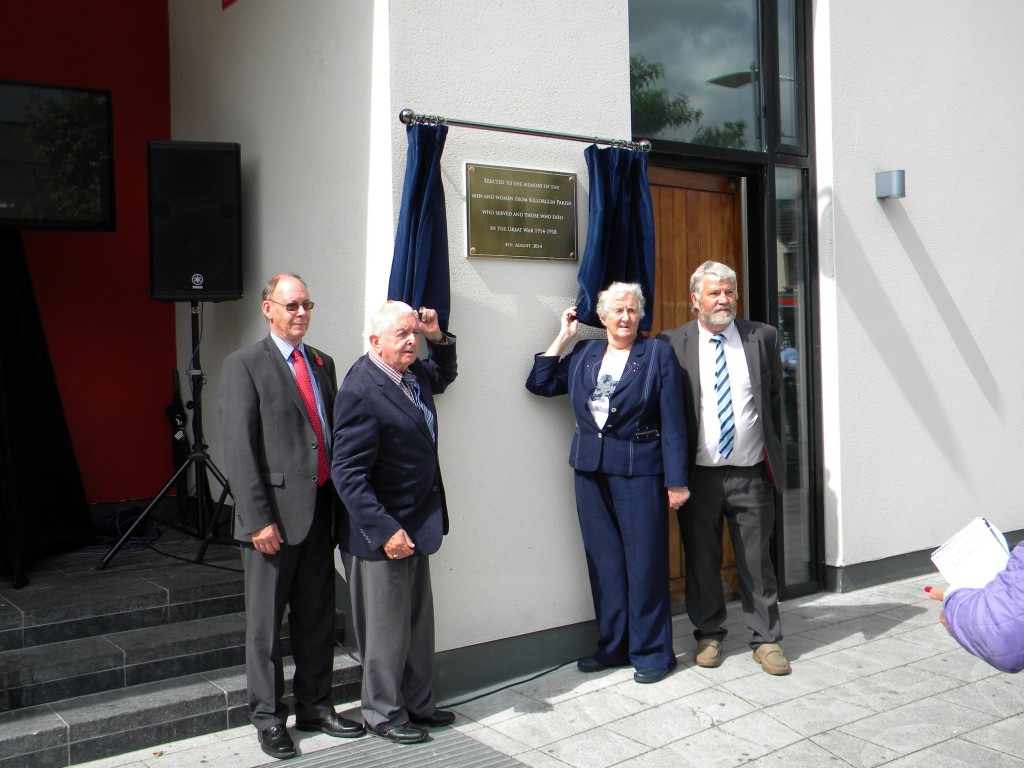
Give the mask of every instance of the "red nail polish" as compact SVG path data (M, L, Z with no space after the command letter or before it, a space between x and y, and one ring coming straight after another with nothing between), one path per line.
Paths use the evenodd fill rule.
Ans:
M932 589L932 587L930 586L926 586L925 585L924 590L926 593L930 593Z

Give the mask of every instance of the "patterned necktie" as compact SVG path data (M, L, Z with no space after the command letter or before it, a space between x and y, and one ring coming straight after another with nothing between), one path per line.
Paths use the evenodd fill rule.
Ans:
M725 459L732 453L735 434L735 425L730 383L724 348L725 337L721 334L714 334L709 340L717 345L717 355L715 363L715 390L717 397L717 410L720 429L718 452Z
M311 379L306 362L297 347L293 352L295 376L302 399L311 422L317 439L317 456L318 460L317 477L317 486L322 486L329 475L329 471L322 425L317 406Z
M403 382L413 394L414 401L417 406L422 412L432 439L436 441L434 425L434 416L427 406L421 401L421 392L419 384L414 374L407 372L403 376Z

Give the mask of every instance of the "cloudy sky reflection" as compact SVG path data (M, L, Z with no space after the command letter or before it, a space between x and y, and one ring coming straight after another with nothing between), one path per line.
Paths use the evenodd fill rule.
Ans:
M746 149L756 149L754 126L755 92L751 84L735 88L709 84L709 80L733 73L750 71L752 63L757 61L757 0L629 0L630 53L665 66L665 77L653 87L666 89L670 98L679 93L688 95L692 107L703 111L702 124L663 129L656 138L689 141L702 125L722 126L725 121L745 120Z

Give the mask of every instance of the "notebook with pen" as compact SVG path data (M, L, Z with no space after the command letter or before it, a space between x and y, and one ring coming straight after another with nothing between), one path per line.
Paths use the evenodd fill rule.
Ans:
M931 560L952 588L979 588L984 586L1006 567L1009 556L1009 550L1004 534L984 517L977 517L931 554Z

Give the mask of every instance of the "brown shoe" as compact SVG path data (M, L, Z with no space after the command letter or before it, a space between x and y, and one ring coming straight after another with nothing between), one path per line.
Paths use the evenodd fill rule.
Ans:
M722 644L720 640L712 639L705 639L698 642L696 657L696 664L701 667L708 668L714 668L719 667L722 663L721 650Z
M770 643L765 643L754 649L752 658L756 662L761 664L762 668L766 673L774 675L785 675L791 673L791 668L790 664L784 655L781 648L778 644Z

